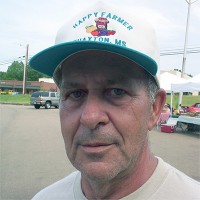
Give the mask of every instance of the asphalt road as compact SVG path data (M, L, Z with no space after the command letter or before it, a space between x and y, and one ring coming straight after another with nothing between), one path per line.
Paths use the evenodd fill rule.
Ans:
M0 139L1 145L0 149L1 153L0 172L0 182L1 186L0 197L1 200L27 200L32 198L39 190L69 174L74 169L68 160L65 154L64 143L60 132L59 115L59 109L51 109L47 110L42 108L38 110L35 109L31 106L26 106L6 105L0 104ZM200 138L198 134L184 133L172 133L174 134L163 133L156 129L150 132L151 147L154 154L160 157L193 178L200 181Z

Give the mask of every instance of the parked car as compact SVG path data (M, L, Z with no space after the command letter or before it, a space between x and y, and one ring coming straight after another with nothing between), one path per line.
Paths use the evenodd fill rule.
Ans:
M59 106L59 100L60 96L58 92L41 91L36 91L38 92L35 92L31 95L30 102L31 105L34 105L35 108L38 109L43 106L44 107L47 109L51 108L53 106L56 108L60 107Z
M188 106L187 111L190 112L200 112L200 103L196 103L190 106Z
M3 94L11 94L15 91L11 90L6 90L4 91L0 90L0 93Z
M0 94L4 94L3 95L8 93L5 91L0 90Z
M18 95L20 93L18 92L12 92L12 95Z
M7 94L11 94L15 91L12 90L8 90Z

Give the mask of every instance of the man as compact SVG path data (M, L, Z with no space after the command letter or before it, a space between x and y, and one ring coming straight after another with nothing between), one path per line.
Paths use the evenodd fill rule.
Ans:
M38 193L33 199L39 200L90 199L171 199L200 199L199 183L193 180L152 154L149 147L148 137L149 131L153 129L158 119L166 99L165 91L159 87L159 83L156 75L158 64L158 53L154 31L148 23L138 18L119 11L112 6L98 3L66 23L59 31L56 40L56 45L43 51L32 58L30 65L34 68L53 77L61 92L60 107L60 113L61 129L65 144L67 156L77 171Z

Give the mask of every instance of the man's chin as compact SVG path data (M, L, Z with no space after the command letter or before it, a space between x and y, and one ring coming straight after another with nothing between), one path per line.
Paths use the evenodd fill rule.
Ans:
M112 166L106 163L103 163L97 162L95 163L89 163L85 165L80 167L80 165L78 170L81 171L82 175L88 179L93 180L91 181L96 181L100 182L109 181L115 178L121 170L119 167L120 166Z

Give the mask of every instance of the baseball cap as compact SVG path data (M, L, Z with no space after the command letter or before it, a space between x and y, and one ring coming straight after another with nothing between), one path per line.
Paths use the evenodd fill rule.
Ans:
M71 19L67 19L67 22L61 27L56 36L55 45L44 50L32 57L29 64L34 69L50 76L53 77L58 86L59 78L56 73L65 59L74 54L81 51L92 50L108 51L126 57L136 63L153 76L159 86L156 74L157 74L159 63L159 53L157 44L155 31L152 25L146 20L145 20L140 16L134 15L134 10L128 12L128 11L115 5L110 4L99 1L88 8L82 11Z

